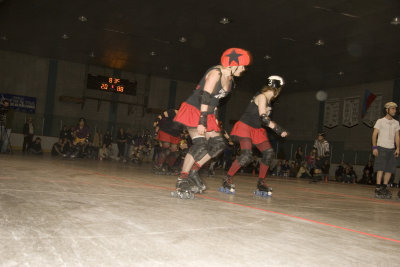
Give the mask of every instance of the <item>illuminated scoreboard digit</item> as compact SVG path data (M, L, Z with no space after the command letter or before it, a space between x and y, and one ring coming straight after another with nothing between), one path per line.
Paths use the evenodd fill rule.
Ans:
M132 82L128 80L114 77L100 76L101 75L96 76L89 74L88 75L87 84L87 88L90 89L99 90L107 92L116 93L121 94L136 95L136 91L137 83L136 81Z

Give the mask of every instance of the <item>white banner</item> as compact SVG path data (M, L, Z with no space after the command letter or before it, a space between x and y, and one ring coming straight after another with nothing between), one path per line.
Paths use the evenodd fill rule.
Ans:
M328 128L332 128L338 126L339 122L340 102L340 100L338 99L333 99L325 102L324 117L324 126Z
M365 115L363 119L363 123L370 127L373 127L375 124L376 120L382 117L383 117L382 110L383 110L382 101L382 95L376 95L376 97L375 99L370 106Z
M349 97L344 99L343 108L343 120L342 124L347 127L352 127L358 124L359 123L360 111L360 105L359 107L360 101L360 97L358 96L356 97Z

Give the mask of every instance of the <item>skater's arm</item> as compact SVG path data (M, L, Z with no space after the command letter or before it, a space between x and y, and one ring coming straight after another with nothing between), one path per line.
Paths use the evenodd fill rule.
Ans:
M207 125L207 115L208 107L210 103L212 97L211 95L213 92L217 83L219 82L221 77L221 73L216 70L212 70L207 76L205 84L203 90L203 92L201 92L200 101L201 105L200 108L201 116L200 114L199 124L197 128L198 129L198 133L202 135L205 134Z
M267 100L265 96L261 94L257 96L256 103L258 105L258 109L260 117L265 126L269 127L270 128L276 132L274 133L276 133L282 137L286 137L288 134L288 132L270 119L267 112L268 112L267 107Z
M379 133L379 130L376 128L375 127L372 135L372 142L373 154L374 156L378 156L377 143L377 137Z
M396 131L395 138L396 148L395 152L395 156L398 157L399 155L399 148L400 150L399 146L399 142L400 140L399 135L399 131Z

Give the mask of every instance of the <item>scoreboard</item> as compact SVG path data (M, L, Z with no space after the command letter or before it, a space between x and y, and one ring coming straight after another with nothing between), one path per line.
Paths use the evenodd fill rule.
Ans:
M87 82L87 89L99 90L112 93L132 95L134 96L136 95L137 81L132 82L126 79L122 79L114 77L97 75L97 76L92 75L88 73Z

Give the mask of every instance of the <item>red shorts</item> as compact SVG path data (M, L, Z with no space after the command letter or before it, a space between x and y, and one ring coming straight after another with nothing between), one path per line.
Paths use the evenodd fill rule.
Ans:
M180 137L175 137L163 131L159 130L157 135L157 139L162 142L167 142L173 144L179 144L181 139Z
M185 102L183 102L179 110L174 119L174 121L178 122L188 127L197 127L199 124L200 114L200 110L199 110L195 107ZM218 125L218 123L214 114L209 114L207 117L207 132L215 131L216 132L220 132L221 130Z
M253 144L259 144L265 142L269 142L266 132L267 131L263 128L254 128L240 121L236 122L231 132L231 135L245 138L249 138L251 139Z

